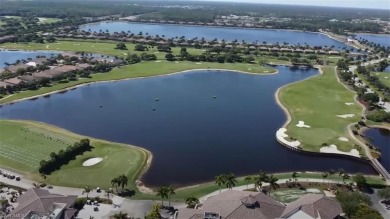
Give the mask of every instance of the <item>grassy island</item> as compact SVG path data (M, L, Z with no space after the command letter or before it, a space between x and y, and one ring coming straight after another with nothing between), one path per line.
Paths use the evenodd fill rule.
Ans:
M93 149L78 156L60 169L47 176L46 182L52 184L73 187L82 187L86 185L107 188L111 186L110 180L119 175L124 174L128 176L130 186L134 186L135 181L145 167L147 160L150 155L148 151L137 147L90 138ZM56 153L60 150L86 137L72 133L63 129L42 123L26 121L18 121L0 120L0 165L13 171L19 172L35 180L41 180L38 171L40 161L49 158L52 152ZM83 166L83 162L91 158L97 158L104 158L101 162L91 166Z
M358 122L360 120L362 109L354 98L355 93L351 91L338 82L334 67L322 67L323 74L294 84L289 85L281 89L279 95L280 102L288 109L288 111L291 116L291 121L287 126L287 134L291 137L298 139L302 144L303 150L318 152L324 143L328 145L335 144L340 151L347 152L354 148L355 142L353 142L348 133L347 128L349 124ZM301 121L307 125L311 128L299 127L295 126ZM346 118L341 118L344 114ZM348 140L341 138L347 138Z

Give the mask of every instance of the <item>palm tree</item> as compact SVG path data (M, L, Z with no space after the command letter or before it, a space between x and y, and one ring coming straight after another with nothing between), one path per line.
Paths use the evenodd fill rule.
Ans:
M160 205L164 206L163 202L164 198L167 198L168 196L168 191L167 187L161 186L163 187L161 187L157 190L157 194L156 195L161 197L162 204Z
M331 179L330 179L332 175L333 175L337 172L333 169L330 169L328 173L329 173L329 177L330 177L328 181L328 186L329 184Z
M325 179L326 178L328 177L328 173L324 172L323 174L322 172L323 184Z
M259 191L258 190L258 188L261 189L262 184L262 180L260 176L255 176L253 180L254 180L255 190Z
M232 173L226 176L226 186L228 189L232 189L236 184L237 183L236 176Z
M221 193L221 186L226 183L226 176L222 174L223 175L219 175L215 177L215 183L218 185L220 193Z
M191 196L187 198L185 202L187 204L187 208L194 208L198 203L199 205L199 199L194 196Z
M297 181L298 173L297 172L293 172L292 174L292 178L296 181Z
M113 218L118 219L124 219L128 218L128 214L127 213L123 213L121 210L119 213L113 215Z
M119 180L118 177L116 177L112 179L111 182L111 184L114 188L115 186L116 192L117 194L118 192L118 187L120 183L119 184Z
M345 183L345 180L350 179L350 176L346 173L345 172L342 176L343 180L343 183Z
M109 189L105 191L105 195L107 196L107 199L110 199L110 195L113 193L112 188L109 188Z
M168 207L169 206L170 208L171 204L171 196L175 195L176 194L174 188L171 186L170 185L167 189L167 192L169 203Z
M272 175L271 175L268 180L268 181L270 185L270 189L269 194L270 194L272 187L275 191L277 189L278 183L277 185L278 178L277 178Z
M119 185L121 186L122 192L123 194L124 187L128 185L128 180L127 176L123 175L121 175L118 177L119 181Z
M248 185L251 181L252 183L253 177L252 176L248 176L243 179L245 180L247 185L247 189L248 189Z
M341 168L339 169L338 170L339 178L338 182L339 184L340 177L344 175L345 171L345 170Z
M88 196L89 194L92 190L90 186L86 186L85 188L84 186L84 189L82 193L82 194L86 193L87 194L87 198L88 200Z

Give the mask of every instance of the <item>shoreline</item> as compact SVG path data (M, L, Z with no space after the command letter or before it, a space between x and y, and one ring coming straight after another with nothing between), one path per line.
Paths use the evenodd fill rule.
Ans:
M148 78L152 78L156 77L167 76L184 73L194 71L205 71L203 72L212 71L218 71L216 72L224 71L228 71L243 74L248 74L253 75L264 76L277 74L280 72L274 68L275 72L265 73L254 73L236 70L226 69L218 69L212 68L208 69L200 68L199 69L195 68L195 69L179 71L165 74L161 74L152 76L146 76L130 78L116 79L111 80L95 81L87 82L83 82L79 84L65 88L49 92L42 94L32 96L14 100L8 102L0 103L0 107L24 101L29 100L37 99L41 97L48 96L59 93L64 93L71 90L75 90L75 89L97 83L105 83L122 81L139 79ZM5 97L1 99L0 100L5 100L15 94L13 94Z

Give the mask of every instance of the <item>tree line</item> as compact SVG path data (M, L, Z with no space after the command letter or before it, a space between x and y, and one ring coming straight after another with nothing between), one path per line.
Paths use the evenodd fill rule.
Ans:
M61 166L66 164L70 161L76 158L76 156L80 155L87 151L92 149L92 146L90 144L90 140L88 139L83 139L79 141L81 142L75 142L73 146L68 146L65 150L61 150L57 153L52 152L50 155L50 159L48 160L41 160L40 162L39 173L43 174L44 175L48 175L57 170L60 169Z

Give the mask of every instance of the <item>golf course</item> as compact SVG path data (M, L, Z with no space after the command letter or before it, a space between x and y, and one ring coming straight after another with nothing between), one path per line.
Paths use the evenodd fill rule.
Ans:
M111 186L110 180L119 175L124 174L128 177L130 186L134 186L135 181L145 167L147 160L151 154L146 150L132 146L104 141L90 138L93 149L78 156L67 164L62 166L60 170L48 175L45 181L47 183L72 187L82 187L86 184L95 187L99 187L107 188ZM39 161L50 158L50 153L55 152L55 153L80 140L88 137L78 135L67 131L60 128L37 122L0 120L1 139L0 140L0 166L15 171L20 172L38 181L43 180L38 173ZM83 163L90 158L103 158L101 162L91 166L84 166Z
M286 107L291 117L291 121L287 126L287 134L292 137L300 141L304 150L318 152L324 144L328 145L335 144L340 151L347 152L354 148L355 143L350 138L347 129L348 124L359 122L362 110L361 106L354 100L354 93L346 88L338 82L334 66L328 67L322 67L323 72L321 75L293 84L287 86L281 89L278 96L282 105ZM308 127L297 127L298 121L303 121ZM363 153L363 150L359 152Z

